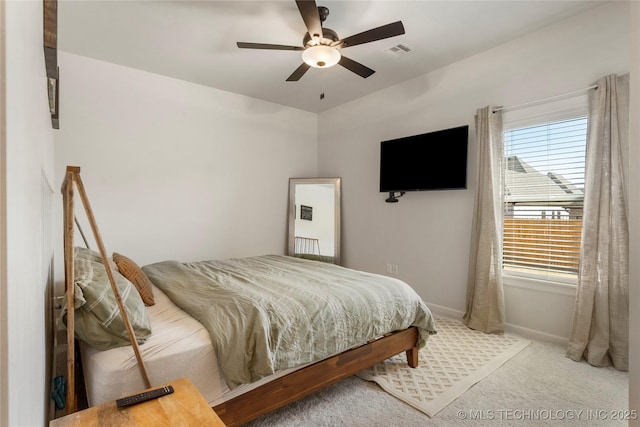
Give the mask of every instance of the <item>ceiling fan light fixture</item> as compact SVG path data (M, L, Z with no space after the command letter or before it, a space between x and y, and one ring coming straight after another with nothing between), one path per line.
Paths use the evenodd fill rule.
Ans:
M309 65L316 68L327 68L335 65L341 60L341 55L337 48L324 45L316 45L307 48L303 51L302 56L303 61Z

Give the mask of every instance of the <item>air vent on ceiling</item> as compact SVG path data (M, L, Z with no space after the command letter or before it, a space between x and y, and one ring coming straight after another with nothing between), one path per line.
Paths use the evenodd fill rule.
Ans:
M393 54L395 56L403 55L413 51L413 48L409 46L406 44L398 44L386 50L386 52Z

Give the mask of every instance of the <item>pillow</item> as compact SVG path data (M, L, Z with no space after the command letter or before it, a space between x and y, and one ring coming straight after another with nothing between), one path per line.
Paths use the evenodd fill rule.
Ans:
M74 261L75 311L74 324L75 334L77 338L101 350L130 345L129 337L114 294L104 266L98 253L84 248L76 248ZM114 269L113 274L124 306L133 329L138 344L143 344L151 334L150 322L143 302L134 285ZM62 311L63 321L66 321L66 301Z
M101 254L97 251L88 248L82 247L74 247L74 257L75 257L74 261L76 261L80 258L85 259L103 264L103 260ZM112 270L117 271L117 267L114 261L109 258L109 262L112 268Z
M127 279L132 282L137 289L145 305L152 306L155 304L152 286L151 282L139 266L132 260L120 254L114 252L112 258L116 265L119 272Z

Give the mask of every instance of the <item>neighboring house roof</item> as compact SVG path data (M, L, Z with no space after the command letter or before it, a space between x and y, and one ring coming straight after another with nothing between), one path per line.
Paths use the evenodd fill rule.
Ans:
M505 197L507 202L519 203L532 202L540 202L540 193L544 194L548 197L544 204L555 204L563 206L568 206L575 201L583 200L584 196L584 190L576 186L561 175L551 172L547 173L546 175L539 172L517 156L511 156L506 158L507 164L505 176Z

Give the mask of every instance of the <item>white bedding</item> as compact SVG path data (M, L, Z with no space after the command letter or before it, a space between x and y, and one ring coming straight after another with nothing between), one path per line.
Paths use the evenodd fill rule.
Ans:
M226 384L219 370L209 334L201 324L175 305L159 288L153 288L156 305L147 308L152 328L152 334L146 342L139 346L152 387L184 377L188 377L212 407L250 390L258 386L294 370L286 370L256 383L241 386L231 391ZM98 350L81 341L80 348L89 406L94 406L136 393L146 388L131 346L120 347L104 351Z

